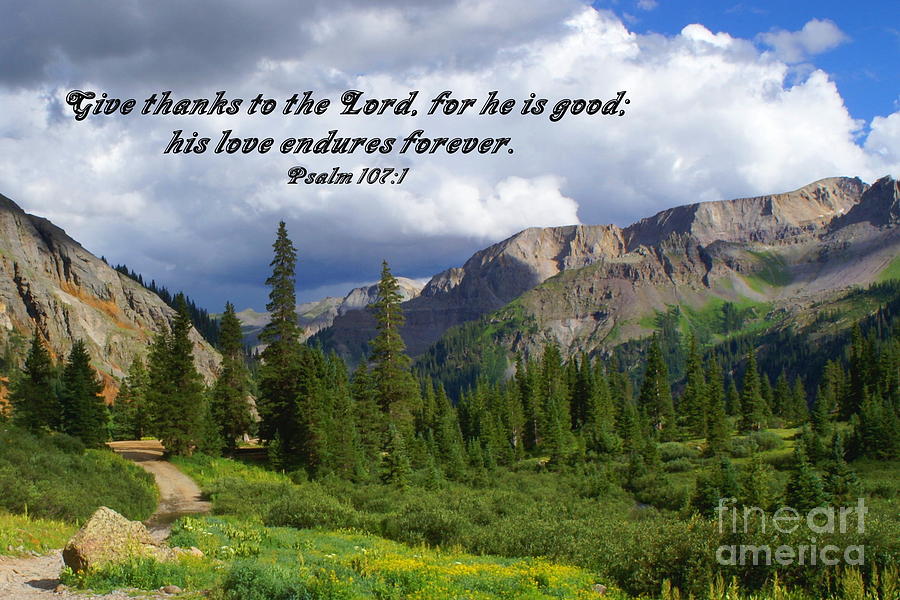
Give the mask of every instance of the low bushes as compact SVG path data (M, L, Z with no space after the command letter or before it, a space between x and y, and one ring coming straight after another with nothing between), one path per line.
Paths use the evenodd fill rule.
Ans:
M139 467L108 450L86 450L78 440L61 434L34 434L12 427L0 428L0 508L13 513L27 513L36 517L76 522L85 520L100 506L107 506L133 520L144 520L154 511L157 501L157 491L152 476Z

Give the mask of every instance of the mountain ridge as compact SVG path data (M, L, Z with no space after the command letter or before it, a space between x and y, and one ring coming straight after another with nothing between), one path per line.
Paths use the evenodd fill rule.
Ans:
M692 204L666 209L623 228L613 225L575 225L545 228L528 228L473 254L461 267L451 268L433 276L418 297L402 304L407 319L403 334L411 354L420 355L451 327L470 322L497 311L561 274L592 267L591 281L579 281L562 304L547 297L532 297L534 314L555 313L557 342L601 343L596 334L582 332L601 311L633 311L635 320L653 310L679 303L683 295L691 305L708 296L715 285L733 288L713 293L717 298L761 302L772 300L771 296L785 296L783 286L757 281L758 277L800 277L806 289L786 287L792 293L815 294L845 285L870 283L878 274L873 262L864 262L869 270L856 276L829 274L824 266L847 243L860 252L868 239L876 250L886 244L892 252L894 240L879 239L876 232L863 224L857 234L831 232L831 223L859 221L864 211L878 214L878 208L856 208L863 196L876 197L897 184L887 176L870 186L855 177L828 177L784 193ZM337 317L332 325L315 336L322 344L353 360L365 353L367 341L375 332L371 317L352 313ZM633 326L627 331L618 331L625 339L648 332L645 327ZM803 272L823 275L821 286ZM581 343L571 351L587 350ZM829 232L833 240L823 239Z
M176 313L156 295L95 256L48 219L27 213L12 200L0 193L0 343L19 345L37 328L57 361L67 354L74 339L83 339L103 380L108 398L114 395L118 379L123 378L134 357L145 355L154 333L170 326ZM212 381L218 369L219 354L193 329L191 335L197 368L207 381Z

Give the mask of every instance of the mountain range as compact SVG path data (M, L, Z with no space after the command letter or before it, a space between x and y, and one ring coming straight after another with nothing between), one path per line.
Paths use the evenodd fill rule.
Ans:
M579 225L527 229L473 254L464 264L434 275L424 286L415 280L400 278L406 324L402 333L411 354L435 362L452 360L451 346L477 341L507 354L530 353L552 341L566 354L602 351L648 335L656 328L659 316L677 307L683 319L719 338L729 334L711 323L725 305L731 306L743 327L787 327L819 320L822 312L836 308L848 291L900 275L900 186L889 176L868 185L858 178L836 177L819 180L792 192L687 205L666 210L624 228L613 225ZM0 195L0 344L22 353L36 327L58 360L68 352L74 339L84 339L111 394L135 356L145 354L154 333L169 327L175 312L153 292L107 265L46 219L27 214L11 200ZM364 357L375 331L371 312L363 309L378 297L375 285L356 288L342 298L331 297L298 306L298 319L310 339L356 363ZM192 332L198 368L208 381L216 375L220 356L199 334ZM268 315L248 309L240 312L247 343L255 346ZM840 327L840 317L828 322Z
M748 310L759 324L793 323L809 316L808 309L824 304L857 286L865 286L900 272L900 194L897 181L887 176L868 186L858 178L836 177L817 181L794 191L764 196L693 204L669 209L624 228L613 225L582 225L527 229L476 253L462 265L434 275L417 296L403 303L406 325L402 332L411 354L422 355L457 325L478 323L475 335L509 351L528 353L552 341L567 354L596 351L651 334L655 326L655 316L676 306L695 317L729 303ZM359 360L374 332L374 323L368 311L348 311L335 317L332 324L317 333L315 339L351 360Z

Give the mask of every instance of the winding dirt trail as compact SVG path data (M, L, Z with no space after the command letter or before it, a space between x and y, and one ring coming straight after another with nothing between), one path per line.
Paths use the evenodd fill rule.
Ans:
M111 447L125 458L135 462L154 476L160 493L160 500L156 511L145 523L152 534L160 540L168 536L172 524L178 517L188 514L207 513L210 509L210 503L202 500L201 491L197 484L169 462L162 460L163 448L157 441L127 441L109 443ZM59 588L59 574L63 566L60 549L38 557L0 557L0 600L32 600L52 598L79 598L83 600L128 600L135 597L135 591L117 591L103 595L86 594ZM173 597L160 592L139 592L138 597L147 600L153 600Z
M152 534L161 540L168 536L172 523L183 515L208 513L211 508L210 503L203 500L200 488L195 482L169 462L163 460L163 447L158 441L152 440L112 442L107 444L123 457L135 462L154 476L160 493L160 500L156 511L145 523Z

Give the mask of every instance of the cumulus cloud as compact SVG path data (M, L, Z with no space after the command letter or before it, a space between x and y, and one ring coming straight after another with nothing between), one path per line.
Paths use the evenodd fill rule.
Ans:
M475 250L527 227L577 223L628 222L676 204L788 190L822 177L847 173L871 180L886 173L900 174L900 112L865 123L852 119L832 79L814 67L800 79L791 76L792 58L758 49L754 42L692 23L675 36L637 35L615 15L573 2L546 0L511 5L503 0L421 3L307 2L299 12L293 3L270 0L250 12L237 3L145 3L111 2L96 13L110 31L93 38L79 11L64 14L72 29L65 33L48 12L75 10L41 1L0 25L0 44L15 57L0 68L0 191L32 211L50 217L90 249L188 292L214 309L228 298L262 308L272 235L278 220L285 219L300 253L301 299L375 278L383 257L403 276L422 277L461 263ZM323 116L145 117L90 118L77 124L61 100L73 86L140 98L167 88L179 97L202 98L224 88L232 96L266 95L280 100L305 89L336 102L342 90L356 88L373 97L401 97L419 89L417 118L340 116L336 105ZM174 128L216 138L226 128L238 136L321 137L336 128L344 135L401 138L416 128L433 137L510 137L514 153L489 156L391 154L384 156L222 155L162 156ZM625 89L630 100L622 117L570 115L553 124L545 115L427 117L429 100L443 90L482 101L492 89L519 102L533 94L554 101L561 98L609 99ZM314 170L387 167L411 169L403 185L287 186L284 173L297 163ZM806 25L795 42L806 58L828 47L826 28ZM26 31L29 43L14 44L18 31Z
M760 34L759 38L762 43L771 47L778 58L788 63L799 63L805 61L814 56L830 50L850 40L848 36L838 28L835 23L827 19L812 19L805 24L800 31L787 31L783 29L775 29L770 32Z

